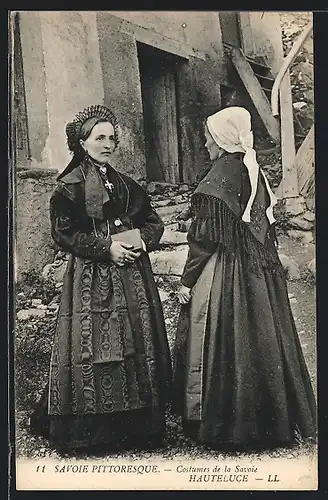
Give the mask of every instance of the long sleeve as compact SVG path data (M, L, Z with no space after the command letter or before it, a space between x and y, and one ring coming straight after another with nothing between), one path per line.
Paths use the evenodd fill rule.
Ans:
M147 211L147 218L139 228L140 230L141 236L145 243L147 251L150 252L158 248L160 240L164 231L164 224L163 222L154 209L153 210L150 204Z
M189 250L186 262L181 279L181 283L189 288L193 287L205 266L208 260L216 250L219 243L220 236L219 232L220 224L219 206L210 197L204 196L198 196L197 201L192 203L192 209L194 217L187 236L189 246Z
M110 237L107 239L94 236L83 231L79 226L75 203L64 196L61 193L55 192L51 199L50 204L51 230L53 239L60 248L76 256L104 261L109 261L109 250L111 243Z
M159 248L159 243L164 231L164 224L162 220L155 210L151 205L151 201L149 196L141 186L131 179L129 180L131 199L131 208L130 217L133 222L133 226L139 229L143 240L146 246L147 253L153 251Z

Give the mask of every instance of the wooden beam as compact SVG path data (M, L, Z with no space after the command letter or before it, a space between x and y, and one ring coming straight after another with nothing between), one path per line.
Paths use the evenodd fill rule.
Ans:
M190 57L196 57L203 60L206 60L206 56L204 52L196 49L187 44L173 39L168 36L161 35L141 26L136 25L131 22L124 19L120 19L120 31L123 33L135 38L136 41L143 43L179 56L186 59L190 59ZM115 11L111 15L115 15Z
M280 151L280 147L279 146L275 146L273 147L268 149L262 150L258 150L257 153L258 156L270 156L271 154L278 153Z
M279 123L272 115L269 101L266 96L258 80L255 75L251 66L240 49L234 48L231 53L231 59L242 81L256 108L267 131L273 141L278 144L280 141Z
M303 31L292 47L292 48L284 60L282 65L277 75L272 89L271 100L271 107L273 116L279 116L278 106L278 102L279 88L287 71L298 53L302 47L305 41L310 34L312 30L312 22L310 22Z
M246 55L252 57L254 56L254 43L253 36L250 19L250 12L239 12L239 24L243 50Z
M289 71L285 74L280 86L280 102L281 124L281 144L282 166L282 198L288 198L297 197L299 194L298 186L297 169L295 164L296 150L295 152L294 132L293 111L291 90L290 85L290 76Z
M314 196L315 172L315 149L314 128L313 124L305 139L297 152L296 159L296 164L300 194L305 197L309 196Z

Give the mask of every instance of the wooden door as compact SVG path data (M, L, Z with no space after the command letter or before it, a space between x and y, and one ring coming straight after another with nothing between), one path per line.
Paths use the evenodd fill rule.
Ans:
M154 57L143 60L139 57L140 65L140 72L143 106L146 153L147 173L150 180L175 183L179 182L179 160L177 118L176 73L173 65L168 61Z

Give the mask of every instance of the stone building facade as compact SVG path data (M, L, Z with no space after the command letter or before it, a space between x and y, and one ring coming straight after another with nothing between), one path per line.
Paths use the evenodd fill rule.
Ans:
M16 237L16 249L19 269L40 268L52 259L48 214L49 197L58 172L63 170L71 157L66 146L65 125L82 108L91 104L103 103L113 109L120 123L120 146L112 159L112 166L138 180L143 179L176 183L191 183L208 161L204 148L203 123L205 117L226 105L232 92L242 87L233 71L224 48L226 44L241 47L246 56L264 60L274 75L278 72L283 56L279 14L256 12L213 12L79 11L20 11L11 15L13 88L12 127L13 147L12 158L15 171Z

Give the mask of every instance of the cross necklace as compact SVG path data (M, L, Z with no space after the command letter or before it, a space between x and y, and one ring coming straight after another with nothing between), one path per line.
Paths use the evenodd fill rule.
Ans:
M114 185L111 183L109 181L107 177L107 170L105 166L100 166L99 169L100 173L105 180L104 185L109 192L112 193L114 190Z

